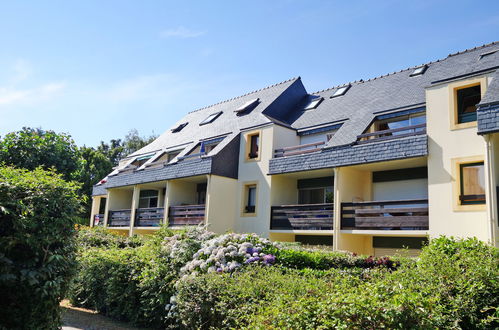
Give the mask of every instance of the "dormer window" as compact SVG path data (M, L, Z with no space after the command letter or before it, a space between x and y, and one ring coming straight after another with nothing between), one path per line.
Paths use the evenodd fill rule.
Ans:
M247 113L254 109L260 102L258 97L245 103L238 108L234 111L237 115L242 115Z
M311 99L307 104L304 109L305 110L309 110L317 108L317 106L325 99L322 97L318 97Z
M137 168L141 166L146 163L149 159L153 157L153 154L148 154L150 155L141 156L137 157L131 164L132 166L136 166Z
M428 67L427 65L423 65L423 66L417 68L410 74L411 78L413 76L421 75L424 74Z
M210 115L199 124L201 127L201 125L205 125L211 123L222 114L222 111L216 113L214 113Z
M172 133L176 133L180 131L186 126L187 126L188 122L180 124L179 125L171 130Z
M481 54L479 59L482 60L482 59L494 54L499 50L495 50L490 52L482 54Z
M350 89L351 85L345 85L347 86L343 86L337 89L331 97L332 98L344 95L349 89Z

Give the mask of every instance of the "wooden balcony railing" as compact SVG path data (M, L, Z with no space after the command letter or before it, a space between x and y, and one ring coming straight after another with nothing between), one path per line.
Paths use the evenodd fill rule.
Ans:
M333 203L326 203L324 204L311 204L291 205L271 206L271 217L270 230L333 230Z
M95 214L94 217L94 226L103 226L104 224L104 219L105 215L103 214Z
M426 123L415 125L410 126L402 127L394 129L384 130L371 133L362 134L357 136L357 143L361 144L380 141L394 139L411 136L426 134Z
M297 155L315 152L321 150L321 146L325 144L325 141L320 141L322 142L318 142L306 144L279 149L275 149L274 154L274 158L284 157Z
M159 226L163 219L164 215L164 208L140 208L136 210L136 218L134 226L137 227L155 227Z
M365 202L345 203L341 203L341 212L342 216L341 225L341 229L379 230L427 230L429 226L428 215L428 199L414 199L412 200L376 201Z
M186 205L184 206L171 206L169 209L169 215L168 213L169 221L169 226L177 226L194 225L198 225L204 222L205 218L205 205Z
M128 210L121 210L109 211L108 222L108 226L111 227L126 227L130 226L131 210L127 209Z

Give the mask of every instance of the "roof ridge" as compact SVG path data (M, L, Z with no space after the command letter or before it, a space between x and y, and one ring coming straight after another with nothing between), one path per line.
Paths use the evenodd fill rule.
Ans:
M194 113L209 108L225 103L244 97L264 90L277 86L281 85L294 80L298 80L302 78L299 76L297 76L278 83L273 84L266 87L249 92L242 95L238 96L218 102L192 111L188 112L188 114Z
M389 76L399 73L417 68L425 65L429 65L443 61L450 57L473 51L487 47L495 45L499 43L499 41L495 41L493 42L472 48L465 49L465 50L454 53L449 54L444 58L442 58L432 61L418 65L409 67L405 69L403 69L389 73L364 80L362 79L351 82L344 83L331 87L311 93L309 94L313 95L318 94L338 88L352 84L358 84L372 81Z

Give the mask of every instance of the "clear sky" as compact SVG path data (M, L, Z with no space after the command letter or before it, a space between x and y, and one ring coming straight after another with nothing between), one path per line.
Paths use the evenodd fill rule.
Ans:
M164 132L189 111L300 75L308 91L312 92L350 81L370 78L444 57L454 52L499 40L499 1L291 1L124 1L20 1L0 0L0 135L28 126L70 133L79 145L96 146L99 142L122 137L132 128L137 128L142 135Z

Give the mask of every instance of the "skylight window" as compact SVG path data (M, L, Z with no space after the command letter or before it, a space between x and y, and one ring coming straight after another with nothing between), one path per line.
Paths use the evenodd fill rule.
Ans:
M171 130L173 134L174 133L181 131L188 123L189 122L187 122L185 123L183 123L179 125Z
M309 103L305 106L304 110L309 110L314 109L322 102L324 98L322 97L318 97L309 101Z
M492 55L498 51L496 50L486 53L480 55L480 60L488 56Z
M256 107L259 103L259 98L255 98L245 103L233 112L236 112L238 115L243 114L250 111Z
M347 85L342 87L341 87L337 89L331 97L331 98L341 96L345 94L351 86L352 85Z
M423 66L417 68L409 75L411 76L415 76L424 74L424 73L428 67L427 65L423 65Z
M221 110L220 112L214 113L210 115L199 124L199 125L203 125L208 124L212 122L223 113L222 112Z

